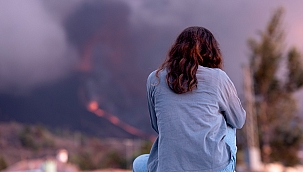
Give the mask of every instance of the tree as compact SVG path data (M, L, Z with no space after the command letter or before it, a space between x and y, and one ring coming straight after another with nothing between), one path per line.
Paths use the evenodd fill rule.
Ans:
M299 158L297 157L297 153L301 145L303 136L301 134L303 130L302 125L303 124L297 113L296 101L291 94L302 87L303 83L303 68L301 63L302 59L297 49L293 48L286 53L286 59L284 56L284 31L282 27L282 17L284 12L282 8L278 8L274 13L265 30L259 32L260 39L258 41L254 39L249 39L248 44L251 51L250 64L254 82L254 89L256 98L257 116L259 131L261 153L264 164L275 161L281 162L288 167L299 163ZM288 63L284 66L289 70L285 80L278 79L277 74L278 70L283 66L281 62Z

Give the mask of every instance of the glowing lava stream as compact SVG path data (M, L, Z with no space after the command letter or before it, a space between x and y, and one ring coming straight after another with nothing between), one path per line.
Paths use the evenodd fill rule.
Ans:
M87 109L99 117L102 117L106 119L113 124L119 127L132 135L147 139L151 141L155 141L155 137L154 135L150 135L141 131L138 129L122 121L114 115L111 114L104 111L104 110L100 109L97 101L90 101L87 105ZM96 33L91 37L88 40L85 45L82 53L82 57L80 63L79 67L78 65L78 70L85 74L86 77L90 72L91 72L94 67L93 63L92 62L92 56L93 50L95 45L101 41L101 39L108 40L108 39L102 30L101 28L100 31Z
M92 101L88 104L87 108L89 111L93 113L99 117L102 117L106 119L113 124L121 128L127 132L131 134L142 138L146 138L150 140L150 141L154 141L155 137L151 135L149 135L130 125L122 121L114 115L110 114L99 108L97 101Z

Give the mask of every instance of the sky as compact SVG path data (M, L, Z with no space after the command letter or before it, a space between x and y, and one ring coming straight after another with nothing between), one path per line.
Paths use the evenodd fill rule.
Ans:
M0 0L0 94L10 94L27 95L35 88L64 80L76 71L92 70L97 74L87 80L97 80L97 88L110 89L109 85L102 87L107 82L125 86L118 88L128 98L136 91L144 93L145 87L145 81L149 73L156 69L165 59L168 49L181 31L190 26L202 26L207 28L214 34L220 45L224 60L224 69L235 84L241 98L243 78L241 72L241 66L246 65L250 54L247 44L247 38L253 38L258 39L258 31L264 29L274 11L279 7L283 7L285 11L283 21L283 26L286 32L285 45L286 50L291 46L295 46L303 53L303 14L302 9L303 1L296 0L290 1L281 0L227 1L193 0L189 1L173 0L106 0L102 1L92 0L56 0L52 1L42 0Z

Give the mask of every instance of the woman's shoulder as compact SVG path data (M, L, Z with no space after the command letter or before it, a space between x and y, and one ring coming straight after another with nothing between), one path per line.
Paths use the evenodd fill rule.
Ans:
M155 70L151 72L147 78L147 84L150 84L154 85L158 79L157 78L157 70Z
M210 74L215 75L219 77L228 77L228 74L227 76L226 72L219 68L212 68L201 66L199 66L198 69L199 70L202 72L208 72Z
M155 70L150 73L147 79L147 85L150 86L156 86L161 85L165 83L166 83L166 79L167 71L164 69L160 70Z
M166 77L167 72L165 71L167 70L163 69L159 71L157 70L155 70L150 73L148 77L148 80L154 80L156 78L161 78Z
M148 74L147 81L151 81L155 79L153 78L156 78L156 74L157 70L152 71L149 75Z

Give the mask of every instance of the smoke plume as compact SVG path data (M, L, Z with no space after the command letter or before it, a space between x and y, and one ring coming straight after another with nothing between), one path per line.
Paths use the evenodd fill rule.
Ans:
M11 93L9 92L20 93L25 93L38 86L50 83L67 76L73 68L77 60L77 53L73 47L68 43L65 31L61 23L47 11L42 1L36 0L24 1L4 0L0 2L0 57L0 92Z
M169 48L178 34L185 28L191 26L203 26L212 31L220 44L224 60L224 69L234 82L241 98L242 83L241 66L249 60L249 51L247 47L247 38L252 37L257 37L257 31L263 29L275 8L285 6L287 25L286 29L292 28L286 43L292 42L299 43L302 37L302 31L300 22L303 14L297 2L286 2L281 0L259 1L184 1L162 0L64 0L51 1L47 0L28 0L24 1L10 0L0 0L0 96L8 93L8 97L11 93L18 94L33 93L31 99L24 98L24 101L20 101L22 105L26 102L33 103L25 106L23 111L13 112L7 107L16 102L14 98L9 105L0 101L0 106L6 113L8 119L13 113L17 116L28 111L29 115L36 115L31 119L36 119L39 115L46 119L47 114L51 120L56 114L61 123L75 121L77 115L80 122L73 125L81 127L86 119L86 127L91 129L95 125L94 131L103 129L96 120L90 121L83 111L79 110L78 97L82 102L82 107L86 107L89 102L96 101L101 109L117 116L122 121L139 128L150 128L146 103L146 79L149 73L156 69L164 60ZM51 85L46 92L42 86L48 86L54 83L59 83L56 91ZM37 110L37 101L49 109ZM35 91L39 86L44 94L41 98ZM64 115L56 113L63 109ZM54 99L49 99L50 92ZM64 102L70 103L63 107ZM58 111L52 111L56 106ZM64 116L66 122L60 119ZM45 102L39 101L44 98ZM62 96L64 92L67 96Z

